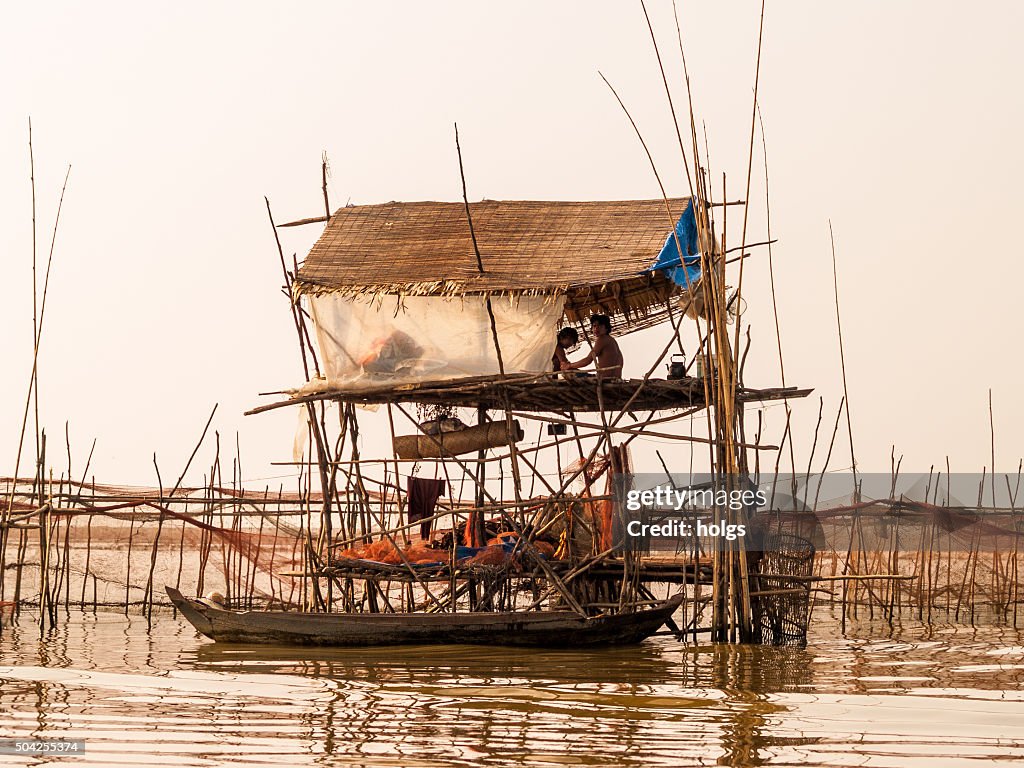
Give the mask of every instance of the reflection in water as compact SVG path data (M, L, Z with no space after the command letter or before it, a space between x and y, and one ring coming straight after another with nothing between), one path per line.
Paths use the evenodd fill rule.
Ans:
M838 622L819 614L808 649L681 645L663 637L634 648L581 652L438 646L386 649L302 649L214 645L169 613L147 621L114 613L74 614L40 640L38 628L28 620L0 634L0 737L86 738L87 753L73 762L197 766L257 764L397 766L482 765L563 766L795 765L944 766L1024 762L1024 633L995 629L854 626L841 638Z

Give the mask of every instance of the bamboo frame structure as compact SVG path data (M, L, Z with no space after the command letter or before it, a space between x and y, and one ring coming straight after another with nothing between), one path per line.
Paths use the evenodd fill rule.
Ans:
M324 214L278 225L265 198L305 381L323 376L304 298L335 292L345 296L484 296L497 373L454 380L334 387L255 407L249 413L299 407L312 449L296 467L298 490L250 490L243 481L239 443L228 473L218 434L203 485L188 488L183 481L206 442L214 414L169 492L154 455L156 488L106 486L71 474L71 444L66 432L68 471L54 479L38 414L38 362L56 223L41 294L37 285L34 159L29 128L33 213L33 358L14 476L0 481L0 626L29 609L38 611L40 631L60 621L60 609L137 608L148 617L162 604L161 582L240 608L278 607L307 612L387 613L569 610L587 616L630 613L681 587L685 601L669 628L680 641L706 635L716 642L799 642L815 601L839 605L844 620L877 614L891 622L908 610L924 621L938 613L974 623L986 616L1017 625L1020 599L1020 513L1013 490L1009 509L996 508L995 473L989 475L992 506L953 507L938 503L938 477L929 502L910 502L894 494L899 467L893 456L891 499L861 500L843 355L837 259L832 250L837 329L844 391L821 474L829 467L844 408L854 475L853 504L823 509L808 497L825 405L821 401L805 475L804 510L741 510L720 504L702 512L704 522L722 526L758 526L776 546L754 553L735 540L707 552L698 546L667 554L622 548L610 476L631 474L631 441L648 436L707 451L711 487L733 492L749 477L761 478L761 454L775 451L774 475L788 449L794 490L797 476L790 403L811 393L786 384L772 264L772 236L747 242L764 13L762 4L743 200L729 201L726 177L712 174L706 134L702 150L677 15L677 34L687 90L687 114L678 114L650 16L642 3L675 129L689 196L670 198L640 129L610 81L603 77L647 155L662 199L608 202L470 201L456 127L462 201L330 208L327 157L320 162ZM616 333L657 326L665 331L664 346L642 378L625 381L507 370L491 297L548 295L565 301L564 321L585 327L591 310L613 315ZM758 389L743 385L746 354L736 307L742 307L747 250L766 245L782 386ZM694 207L701 277L680 287L649 267L669 231L682 255L676 221L687 202ZM505 436L480 444L427 431L423 415L471 408L481 431ZM392 452L384 457L361 455L361 405L386 405ZM674 349L680 350L691 319L699 342L697 361L705 374L667 380L654 375ZM433 513L413 521L408 480L421 466L447 487ZM304 264L286 260L279 230L310 223L325 223L323 234ZM777 446L763 441L760 410L755 439L746 437L751 409L774 399L786 405L786 424ZM981 547L978 527L954 546L948 520L982 516L996 546ZM19 476L29 418L33 418L34 472ZM604 248L607 255L598 266L562 257L583 248ZM739 245L730 244L730 210L743 206ZM517 418L542 426L534 445L526 441ZM565 436L542 442L544 425L566 427ZM840 547L821 533L830 527L847 532ZM824 584L841 586L822 601L812 590ZM991 463L995 467L994 419L990 392ZM609 243L607 219L615 219L619 238ZM695 435L693 416L707 429Z

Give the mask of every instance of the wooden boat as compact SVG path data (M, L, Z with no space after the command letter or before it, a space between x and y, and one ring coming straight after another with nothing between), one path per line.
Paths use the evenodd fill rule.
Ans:
M655 633L682 603L682 594L630 613L605 616L587 617L568 611L449 613L319 613L284 611L234 611L203 601L187 598L174 588L164 587L176 608L200 633L218 642L236 643L332 646L358 646L453 643L546 647L573 647L631 644L638 643Z

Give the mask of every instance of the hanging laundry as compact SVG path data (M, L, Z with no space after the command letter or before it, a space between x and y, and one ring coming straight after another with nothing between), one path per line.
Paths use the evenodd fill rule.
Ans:
M421 523L421 539L429 540L431 532L434 512L438 498L445 492L447 485L444 479L430 479L414 477L409 477L407 482L408 502L408 519L410 524L424 519L426 521Z

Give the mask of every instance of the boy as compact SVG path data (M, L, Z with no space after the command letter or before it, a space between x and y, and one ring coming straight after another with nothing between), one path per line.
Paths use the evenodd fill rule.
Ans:
M601 314L596 314L591 316L591 329L596 341L590 353L580 361L563 366L563 370L575 370L585 367L596 360L597 373L600 378L622 378L623 357L617 341L611 336L611 325L609 315Z
M558 331L556 338L556 347L553 354L552 360L553 370L558 371L566 370L569 365L569 361L565 350L578 345L579 335L575 328L569 327L564 327Z

